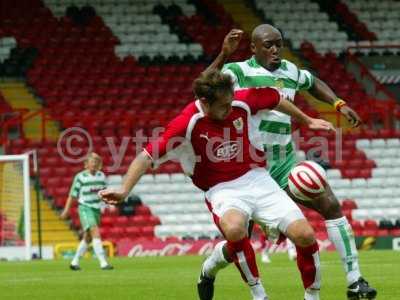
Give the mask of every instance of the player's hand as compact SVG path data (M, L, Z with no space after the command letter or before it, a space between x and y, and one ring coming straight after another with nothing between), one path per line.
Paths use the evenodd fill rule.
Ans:
M60 218L64 220L68 219L69 213L67 210L63 210L63 211L60 216Z
M322 119L310 118L310 122L308 124L309 129L314 130L335 131L333 132L337 131L336 130L333 125L329 122L325 120Z
M124 199L129 195L126 191L121 188L116 189L110 188L99 191L98 194L99 196L105 203L113 205L117 205L122 202L124 201Z
M222 49L223 50L221 50L224 55L228 57L234 53L237 49L243 34L243 31L239 29L232 29L225 37L223 42Z
M345 105L342 107L341 107L340 111L346 118L353 128L358 127L362 122L362 121L358 114L352 109L349 106Z

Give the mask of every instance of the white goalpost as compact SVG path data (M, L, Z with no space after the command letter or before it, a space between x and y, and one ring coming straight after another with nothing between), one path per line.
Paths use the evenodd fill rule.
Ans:
M32 257L31 224L31 211L30 188L29 153L19 155L0 155L0 258L15 258L20 257L19 252L23 247L23 258L30 261Z

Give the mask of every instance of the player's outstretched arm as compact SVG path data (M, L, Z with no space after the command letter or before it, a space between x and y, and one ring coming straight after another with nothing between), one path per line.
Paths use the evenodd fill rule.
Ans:
M348 106L346 102L336 96L332 89L324 82L318 78L314 76L314 85L309 91L316 99L334 106L336 110L343 114L349 122L353 127L358 127L362 122L362 121L356 112L352 108Z
M329 131L331 130L335 131L335 129L331 123L325 120L312 118L305 114L289 101L285 99L281 99L279 103L274 109L289 115L297 120L301 123L307 125L309 129L316 130L325 130Z
M237 49L243 34L243 31L239 29L232 29L225 37L223 42L222 47L220 52L213 62L210 65L204 72L209 72L216 69L220 71L227 60Z
M123 183L121 187L117 189L110 188L103 190L98 193L102 200L108 204L115 205L123 201L128 195L131 190L137 183L141 177L147 170L151 165L152 161L149 155L143 151L131 162Z
M70 196L69 196L67 200L63 211L60 216L62 220L63 219L67 219L69 214L69 211L71 207L72 203L73 200L74 202L74 198Z

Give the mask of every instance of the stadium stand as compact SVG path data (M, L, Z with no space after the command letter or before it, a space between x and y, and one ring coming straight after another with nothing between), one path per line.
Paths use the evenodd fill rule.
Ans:
M395 44L400 42L400 35L397 29L400 24L400 21L398 17L398 12L400 8L399 1L384 0L378 3L374 1L362 1L358 0L354 1L345 0L342 2L348 6L350 10L356 14L361 21L365 23L369 30L371 30L376 36L379 41L389 44ZM370 38L365 40L371 40Z
M388 118L388 113L394 109L394 101L376 101L375 95L368 95L363 85L356 80L355 76L346 69L340 59L333 53L327 53L324 55L316 51L312 43L304 42L301 46L300 52L306 60L308 60L313 70L317 72L319 77L332 87L339 96L347 100L357 111L365 122L372 124L375 118L373 115L379 115L380 122L385 122ZM370 105L364 105L367 100Z
M10 56L11 50L12 49L16 46L16 42L15 38L11 37L4 37L0 39L0 63L1 63Z
M5 100L1 92L0 93L0 108L1 118L1 122L3 122L7 114L12 112L12 110L10 106Z
M341 29L345 30L350 38L351 41L355 41L376 40L376 35L368 29L366 24L359 19L358 15L351 10L346 3L339 1L330 1L328 2L319 0L318 3L321 8L328 13L330 17L336 21Z
M161 17L153 12L156 8L157 2L152 2L146 1L127 4L123 2L118 2L118 4L111 2L96 6L96 12L92 7L93 13L97 12L103 19L105 23L119 40L120 44L115 47L115 53L120 57L124 57L130 54L136 57L147 55L151 58L161 55L167 58L173 55L177 55L182 57L189 54L198 57L203 53L200 45L192 43L188 44L179 42L179 37L175 34L170 32L169 26L162 23ZM66 10L68 5L63 1L47 1L48 5L52 9L56 16L61 16ZM178 1L179 6L176 6L180 12L190 17L195 11L194 5L185 4L185 1ZM72 11L72 6L67 9ZM86 9L82 6L81 10Z
M299 49L303 41L311 41L315 44L315 48L321 53L332 52L339 53L343 51L347 46L348 37L346 32L340 31L337 23L330 20L328 14L320 10L318 4L310 0L294 1L285 1L281 2L256 0L255 3L257 8L263 12L265 19L270 20L279 28L281 28L285 37L291 40L294 49Z
M123 138L132 136L142 128L144 135L150 135L153 128L164 125L192 98L191 81L205 68L206 64L218 51L223 37L234 24L232 17L215 1L165 1L161 4L156 1L93 1L89 7L86 1L46 0L45 5L40 1L31 1L28 7L20 1L5 19L2 36L14 36L21 52L33 49L39 53L26 68L27 81L44 103L54 119L64 128L78 126L86 129L92 135L94 150L103 157L105 166L109 168L113 164L105 137L112 136L122 143ZM326 135L330 149L325 163L329 167L328 178L354 228L356 235L399 235L400 224L399 219L400 164L397 168L400 138L398 131L385 129L379 131L367 130L346 134L342 143L342 157L336 158L334 135ZM353 5L347 2L339 4L358 17L345 31L312 1L279 2L257 0L254 5L264 13L265 18L281 28L295 50L299 50L303 60L342 97L347 99L369 125L386 119L390 107L378 103L346 69L337 54L343 53L348 46L355 45L373 31L379 38L383 37ZM103 216L101 233L103 238L117 243L121 239L180 237L178 238L216 238L219 234L203 201L202 195L181 172L180 167L175 163L164 165L151 174L145 175L133 192L142 200L135 199L121 210L107 208ZM64 206L73 175L82 167L67 163L58 155L55 141L34 142L21 138L11 141L10 153L18 153L31 148L39 148L41 185L56 209ZM109 186L119 186L130 162L140 149L128 147L121 166L108 177ZM316 212L305 210L316 231L323 235L325 230L322 218ZM307 142L316 134L302 130L305 141L300 144L301 156L314 145ZM232 60L242 59L249 55L247 36ZM316 111L308 108L306 99L301 95L296 98L297 105L311 115L317 115ZM76 206L71 211L72 228L78 229L80 225ZM367 24L368 29L362 31L359 19ZM345 20L344 9L339 12ZM21 14L16 18L17 9ZM302 22L295 19L298 15Z
M377 221L389 221L394 224L400 213L400 205L398 197L400 191L400 187L398 179L400 175L399 161L400 145L399 139L375 139L369 140L360 138L357 142L357 148L363 150L367 156L376 162L377 166L373 171L372 178L365 181L352 181L353 187L358 186L362 188L356 198L358 209L353 212L353 218L358 220L373 219Z

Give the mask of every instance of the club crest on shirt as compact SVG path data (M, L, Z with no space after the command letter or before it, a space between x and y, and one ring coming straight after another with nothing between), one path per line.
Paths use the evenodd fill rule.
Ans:
M242 117L240 117L238 118L234 120L233 119L233 124L236 130L240 132L243 130L244 123Z

